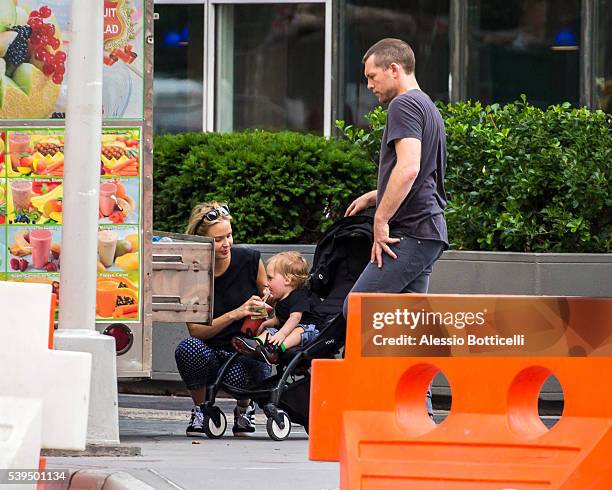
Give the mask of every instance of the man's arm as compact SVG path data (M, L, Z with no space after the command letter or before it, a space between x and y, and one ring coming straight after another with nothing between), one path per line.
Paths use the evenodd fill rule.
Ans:
M418 175L420 169L421 147L421 141L415 138L402 138L395 141L397 160L396 164L390 176L386 189L377 209L374 220L374 243L371 256L371 262L377 261L378 266L382 268L382 251L394 258L398 258L389 247L388 243L396 243L398 239L389 238L389 221L409 193Z

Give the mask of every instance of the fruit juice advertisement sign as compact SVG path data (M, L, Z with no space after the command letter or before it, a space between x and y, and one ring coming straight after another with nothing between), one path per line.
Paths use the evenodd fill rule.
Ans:
M104 34L103 99L103 117L113 119L144 119L144 29L143 0L104 0L104 17L105 21Z
M116 178L106 180L102 180L100 184L100 197L99 220L99 224L133 224L137 225L139 222L139 181L136 179Z
M0 274L4 274L4 280L50 283L58 291L61 268L61 241L63 218L64 180L64 133L62 128L7 128L0 139L0 160L3 166L0 172ZM103 128L100 160L100 181L98 227L98 284L97 299L105 304L97 309L97 319L120 319L127 321L139 321L140 234L141 184L140 179L141 129L129 128ZM112 297L116 304L111 307Z
M53 273L60 271L61 237L61 227L57 226L52 227L32 226L7 226L8 254L8 273L36 272L45 273Z
M0 182L0 227L6 223L7 207L7 197L6 184L6 180L2 179ZM1 232L0 235L1 238Z
M99 319L108 318L138 319L139 313L139 295L138 282L140 266L139 241L139 230L138 226L117 225L117 226L100 225L98 235L98 280L96 292L97 315Z
M9 179L7 189L6 222L10 225L62 225L63 182L58 180L28 179Z
M35 129L23 128L7 131L7 153L5 158L8 177L62 177L64 166L64 129Z
M70 56L71 18L70 14L72 0L0 0L0 94L0 119L33 119L64 118L67 104L67 62ZM106 119L144 119L144 92L143 88L144 58L143 0L99 0L104 2L103 113Z
M125 272L127 273L109 274L103 273L98 276L96 292L96 314L99 319L110 319L137 320L139 315L138 284L138 272Z
M103 178L126 177L138 177L141 163L140 152L140 129L115 129L105 128L102 138L101 159L101 174Z

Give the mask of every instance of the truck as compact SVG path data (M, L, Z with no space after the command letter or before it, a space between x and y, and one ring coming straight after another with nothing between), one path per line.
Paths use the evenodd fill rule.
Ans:
M104 0L103 111L102 147L100 157L100 192L96 305L96 330L115 338L117 350L117 372L120 379L147 379L152 375L152 321L171 322L183 325L185 321L210 322L212 313L213 245L207 238L165 235L159 243L152 242L153 164L153 42L154 0ZM0 0L0 81L3 95L0 99L0 281L51 283L62 308L62 297L59 286L63 256L61 248L64 169L64 142L65 114L69 96L66 79L70 76L71 5L75 0ZM165 357L171 356L171 346L165 346Z

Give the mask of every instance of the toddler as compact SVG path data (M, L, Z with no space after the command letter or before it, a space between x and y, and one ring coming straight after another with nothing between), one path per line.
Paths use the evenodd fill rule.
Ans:
M280 352L298 345L303 346L315 338L319 333L317 326L321 322L314 310L316 299L311 296L310 292L306 287L308 276L308 265L303 256L297 252L283 252L273 256L267 261L266 270L270 295L276 301L274 316L262 323L256 333L256 338L235 337L231 340L235 350L243 354L262 359L269 364L277 363Z

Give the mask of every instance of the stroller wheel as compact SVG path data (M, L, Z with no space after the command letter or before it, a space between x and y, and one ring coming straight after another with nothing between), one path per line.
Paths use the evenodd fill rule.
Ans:
M212 407L216 412L215 417L211 417L211 415L205 414L203 418L203 429L205 433L209 438L213 439L217 439L222 437L226 431L227 427L227 419L224 413L217 407ZM218 418L219 425L216 424L214 418Z
M278 416L281 417L281 423L277 425L277 423L273 417L269 417L267 421L266 427L268 434L270 438L277 441L281 441L286 439L289 435L291 431L291 421L288 415L283 410L278 410Z

